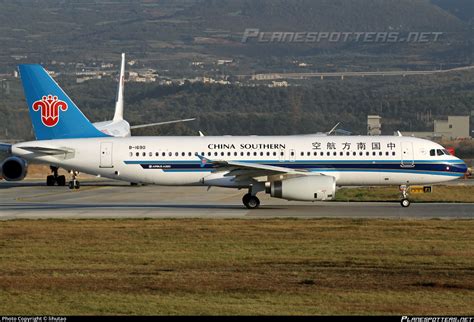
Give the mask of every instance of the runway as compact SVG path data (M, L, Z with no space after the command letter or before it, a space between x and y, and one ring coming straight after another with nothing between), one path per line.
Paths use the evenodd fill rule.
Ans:
M424 203L414 203L408 208L402 208L397 202L317 202L313 203L293 202L272 198L262 193L258 195L262 204L260 209L248 210L241 204L241 198L245 192L232 189L213 188L209 191L202 187L129 186L119 182L102 180L83 182L80 190L70 190L66 187L46 187L42 181L29 181L17 183L0 182L0 220L20 219L61 218L224 218L337 218L345 217L356 218L391 218L395 219L424 218L467 218L474 219L474 204Z

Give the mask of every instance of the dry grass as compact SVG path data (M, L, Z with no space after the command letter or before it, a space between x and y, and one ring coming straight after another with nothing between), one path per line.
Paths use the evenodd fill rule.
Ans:
M339 189L336 194L336 201L396 201L400 200L399 187L389 186L387 187L375 187L353 188L347 188ZM461 202L474 203L474 186L459 186L433 186L433 192L425 194L410 194L410 199L419 202Z
M451 314L472 315L474 294L474 221L470 220L353 220L349 219L293 220L188 220L73 220L9 221L0 223L0 313L9 315L66 314L381 314Z

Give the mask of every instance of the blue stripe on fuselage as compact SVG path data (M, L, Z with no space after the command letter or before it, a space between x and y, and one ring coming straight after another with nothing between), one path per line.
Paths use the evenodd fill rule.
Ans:
M273 166L286 167L292 169L307 169L314 172L335 172L339 171L350 172L392 172L407 173L430 174L459 176L465 173L467 168L462 160L449 160L437 161L429 163L427 160L416 160L413 166L402 166L400 160L368 161L297 161L288 162L270 161L266 160L264 161L240 161L238 162L256 163ZM160 169L168 172L172 171L176 172L197 171L209 171L213 169L213 164L202 164L201 161L195 161L191 160L187 161L147 161L144 160L140 161L125 161L125 164L132 165L140 165L145 169Z

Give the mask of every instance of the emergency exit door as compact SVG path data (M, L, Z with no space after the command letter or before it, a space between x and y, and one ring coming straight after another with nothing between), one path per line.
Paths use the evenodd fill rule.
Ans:
M113 168L113 143L109 142L102 142L100 148L100 167L103 168Z

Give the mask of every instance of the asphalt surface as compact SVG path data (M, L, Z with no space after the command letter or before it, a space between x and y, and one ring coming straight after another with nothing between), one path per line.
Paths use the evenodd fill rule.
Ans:
M17 183L0 182L0 220L18 219L61 218L273 218L284 217L307 218L335 217L370 218L474 218L474 204L424 203L414 203L408 208L402 208L398 203L380 202L318 202L312 203L290 202L269 197L262 193L258 195L262 204L260 209L248 210L240 203L245 190L213 188L208 192L206 188L194 187L131 186L118 182L102 180L83 182L80 190L70 190L66 187L46 187L42 181L28 181Z

